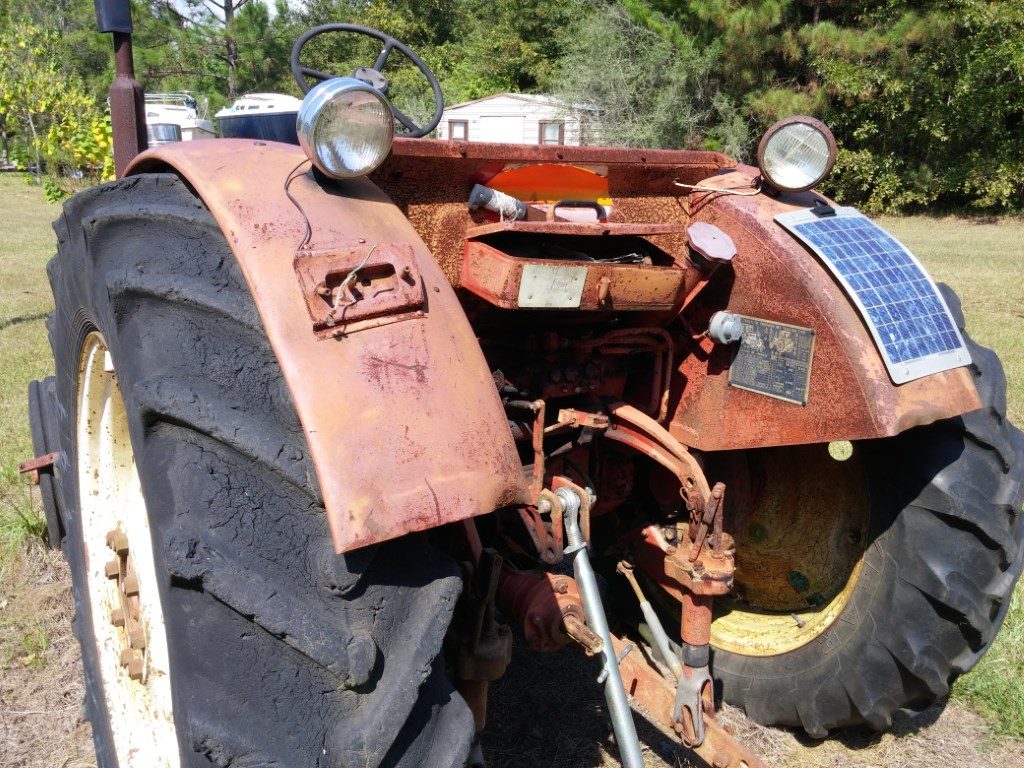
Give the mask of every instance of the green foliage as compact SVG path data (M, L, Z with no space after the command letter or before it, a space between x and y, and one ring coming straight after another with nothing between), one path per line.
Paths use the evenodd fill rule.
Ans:
M554 92L569 103L596 110L589 140L607 144L655 147L697 147L719 149L743 156L750 139L747 125L735 102L727 94L714 88L712 78L716 57L714 50L700 45L696 38L683 35L678 28L669 28L667 19L657 11L643 15L641 21L625 7L610 4L580 17L570 26L567 36L578 44L566 48L554 81Z
M80 77L63 67L61 42L58 35L27 20L14 22L0 30L0 122L6 131L19 133L37 170L45 169L51 174L80 174L96 179L113 178L113 168L109 120L88 93Z
M993 0L590 0L308 0L300 4L265 0L135 0L136 69L147 91L189 90L215 110L240 93L263 91L298 93L287 64L292 42L309 26L331 22L352 22L378 28L411 45L438 74L448 105L503 91L555 93L597 117L590 134L601 141L637 146L694 147L720 150L749 161L762 130L779 118L800 113L818 116L831 125L840 143L839 163L825 191L872 211L903 212L936 208L1002 212L1024 211L1024 3ZM57 76L86 101L92 120L103 101L112 71L108 40L95 33L92 0L0 0L0 36L7 40L18 24L29 24L53 37L49 59ZM308 53L310 65L339 75L373 62L380 47L368 39L339 36L314 42ZM61 167L95 169L102 139L93 140L95 123L66 124L60 121L46 151ZM429 89L411 64L394 54L387 64L393 99L412 117L422 119L433 110ZM12 156L45 152L21 118L15 118L2 93Z
M802 0L688 0L624 0L611 6L624 8L636 22L676 47L689 38L714 57L708 74L712 88L742 107L739 117L748 120L754 136L780 117L801 113L819 116L833 128L841 147L838 165L826 188L845 202L857 203L874 212L910 211L936 207L1004 211L1024 211L1024 5L990 0L940 0L926 4L909 0ZM727 110L711 119L715 126L730 122Z

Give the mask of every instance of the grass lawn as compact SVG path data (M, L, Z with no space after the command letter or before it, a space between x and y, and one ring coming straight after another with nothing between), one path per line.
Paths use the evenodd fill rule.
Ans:
M956 220L917 218L883 219L880 223L891 231L922 259L936 280L951 284L961 298L969 332L975 340L999 353L1006 372L1009 419L1019 426L1024 425L1024 222L991 224L977 223L966 225ZM1013 604L999 636L982 662L969 674L960 679L954 687L953 696L966 702L989 720L997 733L1024 739L1024 587L1018 587Z
M26 413L26 383L53 372L44 318L53 306L44 266L56 248L50 223L60 212L59 206L44 203L41 189L27 185L19 175L0 175L0 205L6 222L0 241L0 753L9 748L26 759L15 766L93 766L87 732L76 717L81 692L77 653L69 628L67 572L58 556L45 552L37 541L42 529L38 503L15 469L18 462L32 455ZM1007 374L1010 418L1024 424L1024 222L981 223L959 219L884 219L881 223L906 243L925 263L937 280L950 283L961 296L972 337L1000 352ZM979 667L956 684L953 695L986 721L969 734L956 736L965 716L975 717L951 706L947 730L937 727L933 746L916 754L933 756L942 765L951 738L972 744L989 734L1014 740L1024 739L1024 602L1019 591L1000 637ZM832 741L836 758L823 746L808 747L793 738L792 756L775 753L777 765L873 765L853 759L849 740ZM885 753L884 764L916 764L919 758L904 762L898 755ZM741 728L741 734L769 752L770 745ZM45 750L75 741L77 752ZM983 764L988 760L973 752L968 762ZM911 724L903 735L914 734L920 726ZM870 736L875 746L890 737ZM12 711L29 719L7 720ZM38 727L32 726L34 713L41 716Z

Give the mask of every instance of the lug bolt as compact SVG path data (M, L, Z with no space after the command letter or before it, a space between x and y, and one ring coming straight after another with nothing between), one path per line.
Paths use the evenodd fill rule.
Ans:
M109 547L115 551L118 555L122 556L128 554L128 543L127 538L124 533L118 530L113 530L107 533L106 541Z
M135 651L129 650L122 654L122 663L127 669L130 679L137 681L141 681L143 677L144 667L144 661L142 655ZM127 661L124 660L127 654Z
M144 631L140 628L136 628L129 633L129 643L132 648L139 651L145 650L147 644Z
M124 578L123 585L125 595L130 597L138 595L139 591L139 585L137 576L133 573L128 575Z

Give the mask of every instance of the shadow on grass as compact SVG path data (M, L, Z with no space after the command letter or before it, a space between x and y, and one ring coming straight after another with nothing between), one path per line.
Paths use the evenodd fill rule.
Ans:
M29 315L17 316L4 320L0 320L0 330L27 322L31 322L46 319L50 313L49 311L45 311Z

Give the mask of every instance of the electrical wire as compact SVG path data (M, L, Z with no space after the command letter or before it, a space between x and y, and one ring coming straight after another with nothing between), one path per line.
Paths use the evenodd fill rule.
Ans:
M334 306L328 315L328 326L333 327L336 323L336 315L340 307L343 316L348 307L358 302L358 298L353 297L353 299L342 304L342 300L345 296L349 288L354 281L359 271L366 265L370 258L379 246L375 243L356 267L351 270L333 292Z
M293 195L289 188L292 181L300 175L298 171L304 165L312 162L308 159L304 159L297 164L288 175L284 183L284 191L286 195L302 217L305 230L303 239L296 248L295 255L309 244L312 236L311 224L304 210L301 205Z
M682 183L675 179L672 183L676 186L702 192L713 192L741 196L755 196L762 193L760 187L750 190L741 190L729 188L722 188L698 184L694 185Z

